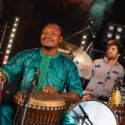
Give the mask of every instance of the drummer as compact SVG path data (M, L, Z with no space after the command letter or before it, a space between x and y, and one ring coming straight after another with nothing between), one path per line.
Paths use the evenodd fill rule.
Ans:
M40 90L47 93L54 94L63 97L69 104L78 102L82 96L83 90L82 91L82 86L77 68L74 62L70 59L58 52L58 47L59 43L61 43L63 39L61 32L61 28L56 24L51 23L51 24L46 25L43 29L41 35L41 43L42 47L38 49L33 49L27 50L20 52L9 61L8 61L6 65L5 65L0 68L0 72L2 73L1 79L3 84L9 84L13 80L20 74L22 75L22 79L18 85L17 89L14 91L22 90L27 88L31 86L34 74L35 68L37 69L38 81L38 86L36 83L36 86L32 89L39 90ZM14 111L12 107L12 103L10 102L6 103L2 102L0 104L0 125L12 125L13 123L14 115ZM66 114L62 122L60 123L65 124L75 124L75 121L72 120L68 114ZM66 87L67 93L62 93L66 85ZM68 119L68 118L70 118L69 122Z
M115 81L119 78L121 85L123 80L124 75L124 71L123 67L118 61L118 60L123 54L123 48L119 41L115 40L112 40L108 42L107 47L107 54L105 58L95 60L92 65L92 67L83 67L83 69L80 69L79 72L81 77L86 79L90 79L90 80L84 92L86 93L84 94L89 94L97 98L98 99L105 101L108 101L108 98L109 94L113 88L116 82Z

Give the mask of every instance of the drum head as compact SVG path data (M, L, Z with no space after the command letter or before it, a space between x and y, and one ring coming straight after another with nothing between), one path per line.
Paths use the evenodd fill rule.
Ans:
M60 109L64 109L65 107L65 100L61 97L54 94L50 94L42 92L43 91L36 90L32 90L31 96L30 96L28 104L28 107L36 108L37 107L39 109L49 108L49 109L53 110L53 107L55 110ZM22 104L23 106L24 100L26 97L26 92L25 90L21 90L20 92L19 90L15 96L15 102L18 104Z
M89 121L90 120L93 124L94 125L118 125L118 122L114 113L106 104L99 101L91 100L86 100L88 101L83 101L79 103L78 103L74 106L70 108L67 112L76 120L77 124L78 125L91 125L91 123ZM80 107L81 106L83 110L84 110L87 115L89 119L89 120L86 118L83 116L85 116L83 112Z

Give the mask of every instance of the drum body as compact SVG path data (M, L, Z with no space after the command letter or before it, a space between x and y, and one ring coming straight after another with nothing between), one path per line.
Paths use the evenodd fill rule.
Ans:
M121 100L122 104L125 104L125 87L121 87L121 91L120 89L121 95Z
M116 117L114 112L113 112L111 108L109 108L106 104L101 102L102 101L94 100L85 100L87 101L82 101L69 108L67 112L75 119L78 125L91 125L90 120L93 124L94 125L118 125L118 121ZM79 105L81 105L82 109L84 110L87 115L89 119L89 120L86 118L84 113L81 109Z
M26 108L27 108L25 117L24 122L25 125L58 125L62 118L64 111L65 107L66 109L65 101L64 99L58 96L51 94L44 93L40 91L34 90L33 90L28 102L27 107L25 107ZM24 107L23 105L25 97L26 97L26 92L27 91L23 90L17 93L14 100L17 105L17 111L15 117L15 125L20 125L24 115Z
M117 105L110 105L110 106L116 115L119 123L120 125L125 119L125 106L121 104L122 105L115 106Z

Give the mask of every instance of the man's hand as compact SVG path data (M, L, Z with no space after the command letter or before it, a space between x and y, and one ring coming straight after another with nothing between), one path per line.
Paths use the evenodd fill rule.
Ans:
M3 84L7 81L6 76L1 70L0 73L0 82L1 80Z
M53 94L60 95L59 92L57 92L56 88L52 86L46 86L42 88L43 90L43 92Z

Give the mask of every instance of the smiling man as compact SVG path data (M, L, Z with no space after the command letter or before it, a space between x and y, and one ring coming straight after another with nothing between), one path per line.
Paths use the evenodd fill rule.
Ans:
M83 69L78 72L80 72L80 76L87 79L91 79L90 80L84 92L87 94L93 95L95 97L99 99L104 101L108 101L108 98L109 94L113 88L116 83L117 78L118 79L121 81L121 85L124 77L124 69L122 65L118 62L119 57L122 56L123 52L123 48L121 44L116 40L112 40L108 42L107 49L107 55L106 57L102 59L98 59L94 61L92 67L88 69Z
M3 84L7 84L9 83L17 77L17 75L21 74L22 75L22 79L18 85L17 90L22 90L30 87L31 86L34 74L34 66L36 69L38 74L38 86L33 87L33 89L38 90L40 90L46 93L54 94L63 98L64 98L67 103L75 103L80 100L82 96L83 90L82 92L82 87L80 79L77 68L74 62L70 59L58 52L58 45L62 42L63 36L62 38L61 28L57 25L52 23L47 25L43 28L41 35L41 43L42 47L38 49L32 49L23 51L19 53L10 60L7 64L0 68L1 73L4 78L3 83ZM12 125L13 123L13 119L14 111L12 107L12 102L8 102L8 103L1 102L0 105L0 125ZM63 93L65 87L66 87L67 93ZM69 117L67 114L65 118L64 116L64 120ZM66 124L70 124L70 121ZM73 123L73 120L71 120L71 123ZM62 123L63 125L63 120Z

